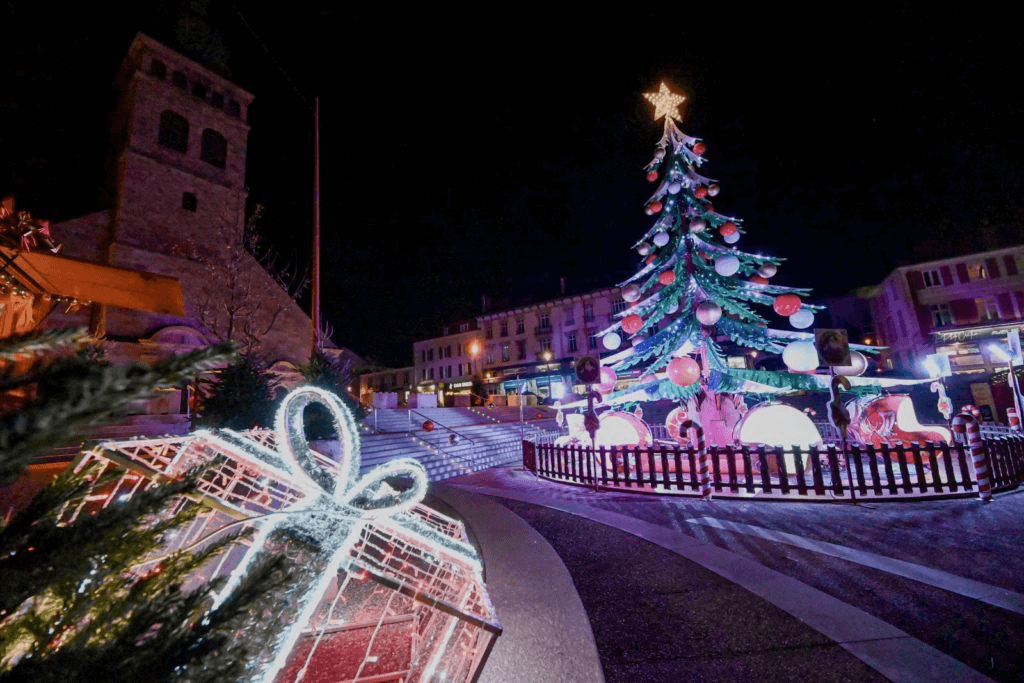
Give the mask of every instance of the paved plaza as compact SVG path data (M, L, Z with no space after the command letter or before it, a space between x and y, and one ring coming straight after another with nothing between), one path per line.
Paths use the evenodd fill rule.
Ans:
M465 517L484 556L489 590L505 627L482 681L674 681L678 680L913 681L1024 680L1024 523L1024 492L999 493L989 505L973 499L863 505L715 500L604 492L542 481L520 469L507 467L487 470L434 485L432 492Z

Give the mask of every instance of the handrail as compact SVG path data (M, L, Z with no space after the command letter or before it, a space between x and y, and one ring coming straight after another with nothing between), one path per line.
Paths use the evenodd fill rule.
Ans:
M475 440L462 434L430 417L409 408L410 418L410 431L412 431L411 424L411 415L414 413L423 418L458 436L461 439L467 440L474 445L475 450Z

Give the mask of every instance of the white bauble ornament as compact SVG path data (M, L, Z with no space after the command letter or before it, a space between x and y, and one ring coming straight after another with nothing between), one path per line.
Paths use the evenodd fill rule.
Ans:
M610 332L603 337L602 342L603 346L608 350L615 350L619 348L621 344L621 336L615 332Z
M739 232L735 232L728 235L723 236L723 239L726 243L731 244L737 243L740 237Z
M673 195L680 193L682 187L680 182L676 181L672 181L668 186L668 192Z
M696 233L702 232L706 229L707 225L705 220L701 218L696 218L690 222L689 227L690 231Z
M664 159L666 153L664 147L660 147L655 150L654 157L656 160L660 161Z
M622 288L621 294L624 301L631 303L637 301L640 297L640 287L635 284L629 284Z
M646 242L641 242L637 248L638 253L642 256L646 256L650 254L651 250L651 245Z
M789 316L789 322L794 328L803 329L810 327L814 321L814 315L813 311L807 308L801 308L799 311Z
M678 300L675 300L670 303L666 309L666 314L672 314L676 313L679 309L679 304Z
M758 274L766 278L770 278L777 273L777 266L770 264L764 264L758 268Z
M818 366L820 362L813 341L807 340L793 341L785 347L782 354L783 360L789 369L795 372L809 372L815 370Z
M660 247L667 245L670 239L668 232L660 231L654 235L653 241L655 245Z
M851 365L847 366L840 366L834 367L835 374L843 376L861 376L868 368L868 359L864 354L858 351L851 351Z
M731 255L726 255L718 258L715 263L715 270L719 275L726 276L731 276L736 274L739 270L740 264L738 257Z
M709 196L714 197L718 195L720 191L720 186L716 184L712 184L708 186L707 191Z
M698 320L702 325L709 326L713 325L720 320L722 313L721 306L715 302L711 301L703 301L696 308L696 316Z

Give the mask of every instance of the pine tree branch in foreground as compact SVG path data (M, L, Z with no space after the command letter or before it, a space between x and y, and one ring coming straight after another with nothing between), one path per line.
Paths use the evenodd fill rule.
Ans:
M57 446L81 436L85 430L107 424L125 413L135 401L146 399L157 389L179 386L204 371L230 361L235 352L233 344L221 344L163 360L150 366L140 363L124 366L107 366L79 354L62 356L52 359L38 352L28 371L18 371L14 363L0 369L0 390L35 385L37 397L20 410L0 416L0 486L8 484L18 477L32 458L45 454ZM12 353L5 341L0 348L0 354ZM25 348L25 341L15 343L15 348Z

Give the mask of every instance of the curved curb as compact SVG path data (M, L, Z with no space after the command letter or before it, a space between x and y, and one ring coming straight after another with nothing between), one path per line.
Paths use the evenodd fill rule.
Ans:
M522 519L503 506L484 496L440 483L431 485L431 494L454 508L471 528L480 546L487 575L487 590L503 628L477 683L604 683L604 675L590 623L569 571L551 545Z

